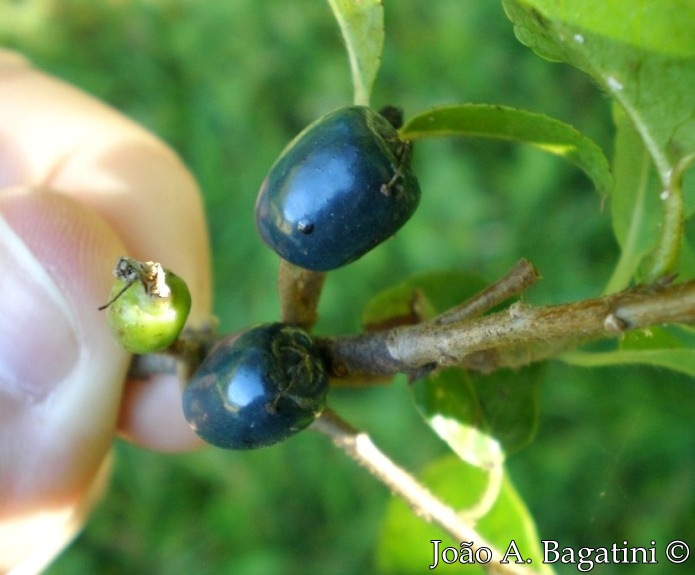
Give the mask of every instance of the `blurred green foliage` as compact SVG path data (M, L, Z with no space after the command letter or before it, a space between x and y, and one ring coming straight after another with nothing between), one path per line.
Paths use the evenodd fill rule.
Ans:
M216 309L223 332L277 317L276 257L260 243L253 221L254 197L266 171L288 140L317 116L351 101L350 75L339 32L327 3L283 0L227 0L219 3L190 0L0 0L0 44L21 50L39 66L109 102L162 137L176 149L199 180L207 207L214 259ZM77 541L49 570L50 575L99 573L232 573L236 575L349 574L375 572L374 551L389 493L321 437L308 431L281 445L249 454L210 450L184 455L154 454L117 441L113 485ZM597 295L604 287L619 256L604 203L587 178L561 160L529 148L502 142L444 139L417 143L415 161L423 189L422 208L398 236L357 262L330 275L322 302L319 329L323 334L357 331L362 306L379 290L416 272L453 268L499 277L521 256L530 259L545 277L527 296L534 303L553 303ZM672 538L695 542L695 465L691 422L695 397L691 380L671 372L639 368L575 369L551 363L545 379L537 440L508 461L511 478L536 518L540 535L568 545L610 546L614 542L647 546L655 539L660 550ZM609 102L583 74L566 66L544 62L517 42L497 0L415 0L385 3L386 42L383 63L372 100L375 107L391 102L403 106L407 116L441 103L488 102L521 107L571 123L612 153ZM353 423L372 432L376 442L403 464L417 470L447 450L418 417L403 380L394 385L366 390L332 392L331 403ZM602 573L654 573L654 566L608 567ZM677 572L658 555L660 573Z

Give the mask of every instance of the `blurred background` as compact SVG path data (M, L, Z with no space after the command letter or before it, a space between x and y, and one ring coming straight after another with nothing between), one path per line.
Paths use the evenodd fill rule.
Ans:
M21 50L40 67L96 95L153 131L175 148L198 179L205 197L214 256L215 308L223 333L279 317L276 287L277 257L260 242L253 221L254 198L267 169L294 134L323 113L351 102L350 74L340 34L327 3L321 1L245 0L202 2L191 0L0 0L0 45ZM374 557L389 493L321 436L308 431L279 446L247 453L209 449L186 455L159 455L116 441L116 467L111 488L78 539L49 570L50 575L101 573L292 575L377 573ZM479 272L494 280L523 256L533 261L545 279L526 296L533 303L557 303L600 294L618 257L607 207L583 175L563 161L527 147L498 142L444 139L418 143L414 161L423 190L421 208L400 234L354 264L330 274L321 306L321 334L358 332L361 309L373 294L413 273L452 268ZM610 546L613 542L644 546L682 539L695 544L695 453L692 428L695 394L692 381L671 372L640 368L580 370L553 363L546 373L537 439L508 461L512 478L535 517L541 537L558 540L565 546ZM583 74L568 67L543 61L517 42L498 0L416 0L385 3L386 41L382 67L373 96L373 106L402 105L407 116L441 103L482 102L512 105L547 114L573 124L611 153L610 103ZM371 432L378 445L415 472L446 449L414 412L405 380L369 390L331 392L331 403L352 423ZM660 566L604 567L600 573L682 572L662 561ZM413 567L413 572L429 572L425 565Z

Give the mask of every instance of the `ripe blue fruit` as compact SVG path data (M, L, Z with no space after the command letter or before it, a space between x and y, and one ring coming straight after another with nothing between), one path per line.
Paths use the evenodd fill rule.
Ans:
M410 164L411 144L400 139L397 131L385 117L367 107L350 106L339 109L320 118L305 129L288 145L270 169L260 189L256 204L256 223L262 238L284 259L301 267L317 271L325 271L337 268L357 259L394 234L413 214L419 202L420 186Z
M268 446L286 439L311 424L325 406L328 387L328 376L323 363L309 335L302 329L280 323L259 325L223 339L211 351L194 374L183 392L183 410L188 423L199 436L208 443L227 449L247 449Z

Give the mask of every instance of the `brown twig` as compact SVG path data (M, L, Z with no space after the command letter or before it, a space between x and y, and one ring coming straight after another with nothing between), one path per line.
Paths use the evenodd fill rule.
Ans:
M318 303L325 279L325 272L318 272L305 269L282 260L280 266L278 281L278 286L281 308L281 320L285 323L298 326L308 330L312 328L318 318L317 311Z
M532 283L535 271L524 264L461 306L423 323L355 336L315 338L333 376L337 378L364 378L402 373L418 375L429 370L455 365L483 372L489 372L506 367L517 367L556 356L586 341L619 337L627 331L667 323L695 323L695 280L676 285L665 280L648 286L638 286L610 295L561 305L538 307L519 302L500 312L473 319L482 309L496 304L502 295L518 295L520 289L509 289L509 278L523 278L517 287ZM135 356L130 372L145 378L147 374L171 370L173 362L157 360L155 356ZM285 319L309 325L315 315L318 286L299 288L295 292L313 294L302 312L286 315ZM214 339L203 346L209 350ZM320 285L324 278L314 277Z
M521 294L540 279L538 272L527 260L522 259L503 277L478 293L465 302L445 312L433 320L434 324L442 325L456 323L479 316L487 312L497 305L513 297Z
M456 542L472 542L470 549L473 554L480 550L489 550L492 555L491 559L484 567L491 573L502 575L527 575L533 572L528 568L512 563L500 564L503 554L483 538L484 537L459 516L456 511L440 500L406 471L381 452L366 433L358 431L330 409L326 409L314 423L311 428L330 437L334 444L389 488L393 494L402 498L411 508L416 515L429 522L435 523L447 532Z
M667 323L695 323L695 280L681 284L659 283L631 288L612 295L561 305L538 307L518 302L503 311L477 319L441 324L437 318L417 325L399 327L381 332L349 337L320 339L319 343L334 375L338 377L402 373L419 374L423 371L450 366L461 366L488 372L504 367L519 366L551 357L587 341L618 337L627 331Z

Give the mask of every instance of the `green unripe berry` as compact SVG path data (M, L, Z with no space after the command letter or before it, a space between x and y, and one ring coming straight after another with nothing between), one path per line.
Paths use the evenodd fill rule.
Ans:
M108 323L114 337L123 348L132 353L139 354L155 353L165 350L177 340L185 324L191 305L191 297L187 286L183 279L155 262L143 262L123 257L118 260L114 273L117 279L112 289L110 302L100 309L108 308Z

